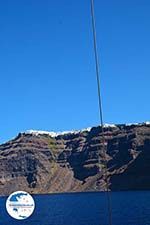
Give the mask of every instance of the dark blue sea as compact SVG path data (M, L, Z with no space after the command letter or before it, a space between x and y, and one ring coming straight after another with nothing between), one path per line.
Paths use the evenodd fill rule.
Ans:
M34 212L31 217L25 220L16 220L10 217L7 213L5 207L6 198L1 196L0 201L0 225L58 225L108 225L108 221L107 200L105 193L78 193L74 194L62 194L40 195L33 195L36 204L36 208ZM112 198L112 219L113 225L150 225L150 192L115 192L111 194Z

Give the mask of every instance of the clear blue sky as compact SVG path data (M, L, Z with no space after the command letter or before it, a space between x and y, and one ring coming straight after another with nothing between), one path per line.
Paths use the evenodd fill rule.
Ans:
M91 27L90 8L90 1L50 0L7 0L0 3L0 95L1 99L0 120L0 142L6 141L21 131L29 129L52 130L56 131L78 129L99 124L98 111L97 96ZM116 0L110 1L95 0L95 11L96 17L98 45L101 61L101 78L104 118L104 122L109 123L116 123L139 122L150 120L150 103L149 105L150 91L150 0L140 0L124 1Z

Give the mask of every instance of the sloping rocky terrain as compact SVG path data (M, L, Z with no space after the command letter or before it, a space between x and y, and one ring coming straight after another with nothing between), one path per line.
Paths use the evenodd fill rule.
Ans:
M45 132L29 132L21 133L14 139L4 144L0 145L0 195L6 195L14 191L21 190L27 191L31 193L46 193L65 192L88 191L102 191L106 190L105 162L107 161L107 174L109 189L114 191L117 190L141 190L150 189L150 123L144 123L142 124L106 126L104 129L105 139L105 148L106 154L104 154L102 134L101 127L94 127L88 130L54 135Z

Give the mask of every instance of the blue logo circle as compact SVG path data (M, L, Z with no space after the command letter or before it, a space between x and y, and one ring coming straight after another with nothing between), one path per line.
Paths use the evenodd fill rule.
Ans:
M7 198L6 204L6 208L9 215L15 219L20 220L26 219L31 216L35 208L35 204L34 200L30 194L26 192L22 191L18 191L13 193Z

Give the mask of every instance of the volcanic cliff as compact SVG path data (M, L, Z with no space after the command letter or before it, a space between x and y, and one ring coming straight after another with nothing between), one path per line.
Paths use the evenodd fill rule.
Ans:
M106 174L107 172L108 184L108 188L111 190L141 190L150 189L150 123L143 123L141 124L137 124L105 126L104 128L105 142L105 155L104 152L101 126L85 130L76 132L61 133L56 135L54 133L42 132L36 132L32 131L19 134L16 138L4 144L0 145L0 195L6 195L14 191L21 190L27 191L31 193L46 193L65 192L88 191L102 191L106 190ZM107 163L107 171L104 169Z

